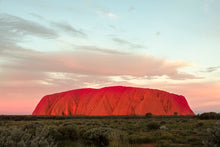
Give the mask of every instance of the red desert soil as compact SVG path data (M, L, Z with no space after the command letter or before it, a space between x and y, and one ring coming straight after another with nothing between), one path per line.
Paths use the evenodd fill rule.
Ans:
M154 89L140 88L129 87L117 86L112 87L107 87L99 89L93 89L89 88L83 89L78 89L59 93L48 95L43 97L35 109L32 115L86 115L95 116L118 115L144 115L149 112L155 115L173 115L175 111L180 115L194 115L194 112L190 108L184 96L174 94L159 90Z

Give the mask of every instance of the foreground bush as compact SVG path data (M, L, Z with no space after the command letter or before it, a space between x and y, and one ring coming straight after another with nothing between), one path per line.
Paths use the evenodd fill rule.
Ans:
M65 125L67 126L60 126L57 128L50 128L50 132L49 133L56 141L61 140L69 140L74 141L78 139L78 135L77 131L75 127L70 125Z
M129 138L129 143L132 144L138 144L151 143L155 141L155 140L152 135L131 135Z
M31 132L30 129L26 128L27 126L22 127L24 128L11 127L13 128L0 128L0 146L3 147L27 147L25 146L32 147L54 147L57 145L54 143L54 139L50 136L49 135L49 131L48 127L41 127L43 126L37 127L37 128L32 125L29 125L33 127L31 127Z
M83 137L84 142L87 144L93 144L97 146L106 146L110 144L112 142L122 142L124 140L124 136L121 132L111 128L105 128L101 127L99 128L94 128L90 129L84 133L82 137Z
M207 136L208 134L207 138L202 142L207 146L214 147L220 147L220 123L216 123L212 128L208 128L207 131Z
M156 122L151 122L147 124L147 128L150 130L156 130L160 128L160 124Z

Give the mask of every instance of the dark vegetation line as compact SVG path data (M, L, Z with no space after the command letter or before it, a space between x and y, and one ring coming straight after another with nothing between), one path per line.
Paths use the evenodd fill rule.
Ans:
M148 113L144 116L129 115L111 116L95 116L77 115L68 115L70 116L65 115L61 116L55 115L41 115L37 116L31 115L0 115L0 120L8 120L23 121L45 119L59 120L70 119L137 119L154 118L190 118L207 119L220 119L220 113L210 112L206 112L208 113L204 113L196 115L180 115L176 114L172 115L153 115L150 113Z

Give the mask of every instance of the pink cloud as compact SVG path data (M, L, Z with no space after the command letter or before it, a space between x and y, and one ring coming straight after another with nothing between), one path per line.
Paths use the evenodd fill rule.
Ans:
M186 73L182 73L178 71L181 68L189 66L189 64L185 62L181 61L171 61L164 59L159 58L148 55L141 55L121 54L117 54L94 52L85 51L81 52L73 52L67 52L47 53L29 52L28 54L22 55L18 57L14 57L14 62L1 65L7 70L2 74L7 77L9 73L16 73L13 75L17 75L20 73L32 76L42 76L43 72L57 72L72 73L88 75L113 76L118 75L144 76L159 76L166 75L172 79L191 79L196 78L194 75Z

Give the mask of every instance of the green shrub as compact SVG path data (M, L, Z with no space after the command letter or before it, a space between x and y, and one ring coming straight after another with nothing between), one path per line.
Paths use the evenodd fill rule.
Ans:
M163 140L170 140L174 142L176 139L176 137L172 134L168 132L164 131L163 131L159 132L159 134L157 136L158 139Z
M109 145L112 141L117 141L119 142L124 140L124 137L122 133L114 129L110 128L105 128L101 127L99 128L94 128L90 129L85 132L84 133L82 137L83 137L83 139L84 143L89 144L93 144L97 146L105 146Z
M181 119L181 122L185 123L189 121L188 119Z
M1 128L0 131L0 146L5 147L13 147L11 146L18 147L24 147L28 146L33 147L39 147L37 146L44 147L54 147L57 145L54 143L54 139L50 136L49 135L49 129L46 127L41 127L35 128L34 133L32 134L27 130L29 129L23 129L27 127L25 126L19 128L18 127L6 128ZM34 128L29 128L32 129Z
M167 123L165 121L161 121L160 124L161 125L165 125Z
M89 130L95 127L92 126L85 126L79 130L79 134L80 138L83 138L84 133Z
M4 124L4 122L0 121L0 126L3 126Z
M150 113L146 113L145 115L147 118L151 118L152 117L152 113L148 112Z
M169 140L165 139L167 140L162 140L158 141L156 147L170 147L173 142L171 141L173 140Z
M61 125L64 126L72 126L75 125L71 122L65 122Z
M148 131L149 130L156 130L160 128L160 124L156 122L151 122L147 124Z
M55 140L56 141L63 140L64 139L62 135L58 130L57 132L57 128L53 127L52 126L49 130L49 135L53 137Z
M215 147L219 147L220 145L220 123L216 123L212 128L208 128L207 131L207 136L203 142L206 146Z
M17 147L26 147L26 145L24 141L25 140L21 140L21 141L17 143Z
M198 136L189 135L189 136L185 138L187 138L187 142L192 145L198 145L202 146L203 145L201 140Z
M199 122L195 125L197 127L201 127L205 124L203 122Z
M50 128L49 134L56 140L70 140L74 141L78 139L78 133L75 127L70 125L63 125L65 126L61 126L57 128Z
M131 135L129 138L129 143L132 144L139 144L150 143L154 142L154 138L150 135Z
M20 128L24 131L26 131L32 135L36 135L35 134L37 128L42 128L44 125L40 123L36 122L31 122L33 123L28 123L22 126L24 127Z

